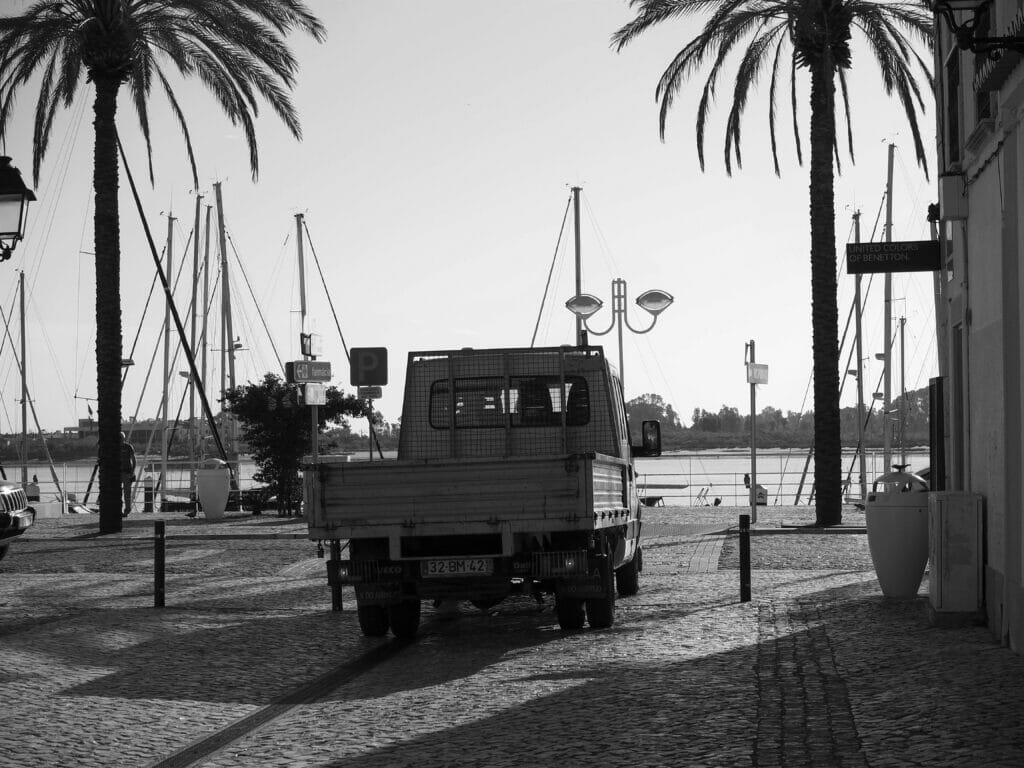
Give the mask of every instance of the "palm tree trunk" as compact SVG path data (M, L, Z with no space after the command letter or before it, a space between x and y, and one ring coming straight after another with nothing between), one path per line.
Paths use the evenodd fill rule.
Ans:
M99 442L98 446L100 523L100 533L114 533L122 530L120 470L121 392L121 365L122 347L120 301L120 269L118 191L118 163L115 125L116 99L120 84L118 78L96 77L95 81L94 124L95 136L94 159L96 318L96 353Z
M841 450L838 369L839 361L835 231L833 150L835 138L834 79L830 57L826 54L822 61L811 67L811 147L810 192L812 311L812 338L814 381L814 438L816 521L817 525L835 525L841 523Z

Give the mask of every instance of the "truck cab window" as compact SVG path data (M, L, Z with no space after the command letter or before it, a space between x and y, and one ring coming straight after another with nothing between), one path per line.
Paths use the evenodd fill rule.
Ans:
M590 399L587 381L584 377L572 375L565 377L566 396L561 393L561 377L549 375L511 377L509 391L505 390L503 377L456 378L454 404L456 429L503 428L506 423L506 414L511 414L511 427L556 427L562 425L562 412L564 407L566 425L570 427L586 426L590 421ZM453 406L448 379L440 379L433 382L430 389L429 422L433 429L448 429L451 425L450 412Z

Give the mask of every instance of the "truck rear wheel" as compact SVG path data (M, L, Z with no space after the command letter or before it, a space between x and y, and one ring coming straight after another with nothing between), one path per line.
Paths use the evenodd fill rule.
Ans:
M372 637L380 637L387 634L389 627L389 619L387 610L384 606L378 605L358 605L357 609L359 625L362 632L365 636Z
M588 622L591 628L598 629L610 628L614 624L615 612L615 593L614 589L609 589L605 597L586 600L586 610Z
M632 560L615 571L615 579L617 591L620 597L629 597L637 594L639 590L639 574L642 562L642 551L638 545Z
M583 599L567 597L560 595L556 595L556 613L560 629L564 631L572 631L582 629L585 621L585 605Z
M411 639L416 635L420 621L421 603L418 599L408 600L389 606L387 610L391 629L396 637L404 639Z
M591 598L586 600L586 610L588 622L591 628L598 629L610 628L613 624L615 616L615 588L611 563L609 557L604 557L600 562L600 571L604 585L605 595L599 598Z

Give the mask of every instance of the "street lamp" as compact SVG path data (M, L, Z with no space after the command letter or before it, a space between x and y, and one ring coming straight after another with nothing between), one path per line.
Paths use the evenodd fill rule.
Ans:
M1019 54L1024 54L1024 36L1018 34L996 37L981 37L974 35L984 14L990 12L991 0L930 0L933 12L941 14L946 20L954 36L958 48L976 53L988 53L992 59L999 59L1001 50L1009 50ZM955 13L972 11L971 20L957 24ZM1020 32L1020 24L1013 31Z
M653 316L649 327L641 330L633 327L629 321L627 313L627 285L625 280L617 278L612 281L612 321L608 328L603 331L595 331L587 326L587 320L603 307L603 302L598 298L589 294L579 294L567 301L565 306L580 319L587 330L599 336L606 335L617 326L618 330L619 364L620 383L624 384L623 347L623 323L631 331L638 334L644 334L653 329L659 315L673 303L674 297L667 292L657 289L647 290L636 299L636 304Z
M34 194L24 183L19 170L11 165L11 158L0 155L0 261L9 260L17 242L23 239L29 201L37 200Z

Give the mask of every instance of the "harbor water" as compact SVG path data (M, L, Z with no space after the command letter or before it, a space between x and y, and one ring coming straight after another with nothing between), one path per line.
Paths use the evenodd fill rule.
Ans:
M662 498L665 504L688 506L714 505L716 500L726 506L743 506L749 502L744 478L752 471L748 450L671 452L656 458L641 458L636 461L641 495ZM756 472L757 484L765 488L767 505L807 504L812 499L814 463L806 449L758 451ZM31 463L26 471L29 481L35 478L41 502L57 500L61 489L74 501L95 505L98 488L94 461L80 461L54 465L53 472L46 463ZM190 467L186 462L174 461L168 464L167 496L182 500L189 498L192 486ZM859 464L853 451L843 451L843 465L844 497L852 500L860 498ZM155 478L160 472L160 460L140 459L135 492L137 503L141 503L144 477ZM882 450L869 450L866 454L866 480L869 488L874 479L890 470L883 466ZM257 469L251 460L243 459L236 467L237 485L244 490L259 485L252 479ZM916 448L906 452L911 472L920 472L929 465L928 449ZM21 466L8 464L4 468L7 479L21 480ZM364 453L350 456L353 461L366 461L368 456ZM893 463L899 462L900 453L893 451ZM394 458L394 453L385 452L385 459Z

